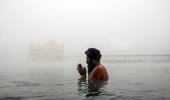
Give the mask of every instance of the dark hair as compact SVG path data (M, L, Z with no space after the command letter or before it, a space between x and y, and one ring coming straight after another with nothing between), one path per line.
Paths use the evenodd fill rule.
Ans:
M85 51L85 53L88 57L92 59L100 61L99 60L101 59L101 55L99 50L95 48L87 48L89 49Z

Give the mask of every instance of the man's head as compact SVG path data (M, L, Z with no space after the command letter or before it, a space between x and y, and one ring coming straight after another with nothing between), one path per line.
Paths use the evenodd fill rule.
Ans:
M95 48L89 48L89 49L85 51L86 57L87 55L87 60L86 61L88 65L88 73L90 74L92 71L97 65L98 64L100 63L101 55L99 50Z
M98 49L94 48L89 48L89 49L85 51L85 53L87 57L87 62L86 60L87 64L94 64L94 62L100 62L101 56L100 51Z

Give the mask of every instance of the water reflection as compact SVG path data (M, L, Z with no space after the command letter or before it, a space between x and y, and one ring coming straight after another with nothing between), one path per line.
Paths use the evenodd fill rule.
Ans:
M87 97L93 96L97 96L104 95L104 88L107 83L105 82L91 83L89 83L89 82L85 80L80 78L78 81L78 87L79 95L85 95Z

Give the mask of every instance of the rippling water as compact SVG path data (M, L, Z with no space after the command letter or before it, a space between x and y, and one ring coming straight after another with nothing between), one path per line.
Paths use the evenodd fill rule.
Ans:
M103 63L106 67L108 71L110 78L107 83L99 84L88 84L88 82L80 80L80 77L76 69L76 65L84 59L77 57L68 57L61 60L57 62L28 62L22 65L26 69L23 71L1 71L0 76L0 100L71 100L130 100L170 100L170 61L169 56L128 56L113 56L103 57ZM16 64L12 66L17 66Z

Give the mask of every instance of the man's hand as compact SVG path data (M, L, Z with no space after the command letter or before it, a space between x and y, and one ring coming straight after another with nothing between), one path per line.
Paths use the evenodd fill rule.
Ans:
M80 63L79 65L78 63L77 68L78 71L81 76L86 76L86 68L84 66L84 69Z

